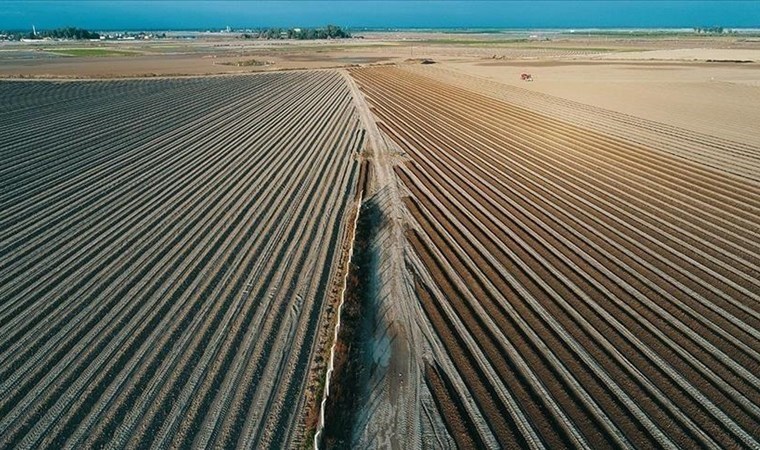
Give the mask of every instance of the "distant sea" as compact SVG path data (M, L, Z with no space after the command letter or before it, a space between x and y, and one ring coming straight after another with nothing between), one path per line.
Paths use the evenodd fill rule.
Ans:
M330 23L349 28L391 28L398 29L417 28L440 29L465 28L491 29L580 28L682 28L720 26L727 28L760 28L760 0L738 1L665 0L653 1L589 0L579 1L564 0L498 1L423 1L409 0L383 1L361 0L327 1L293 0L289 1L167 0L129 0L123 1L81 0L0 0L0 29L8 30L31 29L32 25L40 29L75 26L96 30L218 30L229 26L234 28L281 27L313 27Z

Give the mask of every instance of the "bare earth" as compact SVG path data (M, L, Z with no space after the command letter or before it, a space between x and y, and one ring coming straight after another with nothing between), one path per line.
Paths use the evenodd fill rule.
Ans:
M522 61L502 64L486 62L452 62L446 66L460 72L514 86L672 125L747 143L760 143L760 127L755 126L760 120L760 110L757 106L760 99L760 64L700 63L673 63L669 61L604 62L596 61L553 61L551 65L541 61ZM530 72L536 81L530 83L521 82L519 76L521 72ZM628 56L627 53L614 56Z
M495 35L467 35L399 32L395 33L368 33L361 39L326 42L247 41L226 36L189 41L183 40L78 44L66 43L32 44L7 43L0 45L0 77L36 77L71 78L132 77L245 73L276 70L308 69L411 62L429 58L437 62L437 66L506 84L652 120L745 143L760 143L760 108L755 107L760 99L760 42L749 39L696 37L679 39L557 38L547 41L514 41ZM134 56L88 57L57 56L52 52L61 48L93 46L134 52ZM518 75L528 71L536 80L532 83L523 83Z
M421 446L416 437L439 416L457 446L579 448L672 447L755 447L757 442L758 299L758 225L760 148L523 90L490 83L435 67L410 66L355 69L351 71L382 129L409 158L393 169L408 193L402 200L413 218L406 223L407 268L413 275L416 298L408 309L418 313L407 325L403 316L393 317L388 329L416 327L421 331L413 341L424 384L418 394L418 433L406 433L406 446ZM382 423L382 400L370 402L380 419L356 432L359 446L373 445L373 424ZM432 397L439 415L427 410L425 399ZM397 309L406 297L385 300ZM392 412L398 402L389 397L385 407ZM393 340L413 338L397 333Z
M402 246L407 270L404 293L378 296L376 331L382 338L373 372L372 389L354 432L357 447L388 446L397 448L591 446L596 448L629 446L756 445L757 409L753 356L760 348L754 331L756 275L755 263L732 265L732 257L756 259L757 247L739 236L756 236L757 210L742 201L757 202L760 177L760 134L757 130L758 64L706 61L738 56L723 49L657 50L662 61L614 60L619 53L578 57L582 50L568 48L565 56L539 57L540 49L502 49L504 58L479 56L493 49L437 46L413 54L437 62L427 66L406 60L402 70L387 68L351 70L384 135L376 167L386 167L389 155L399 155L395 167L406 211L392 214L407 229L404 240L381 239L390 261ZM749 215L746 221L713 201L727 191ZM724 226L735 227L742 244L717 238ZM712 320L712 309L731 306L740 308ZM724 334L723 319L742 326ZM533 73L534 83L520 81L521 72ZM668 428L660 427L663 420L676 422ZM726 281L737 291L722 291ZM680 60L687 54L702 61ZM732 184L724 190L716 180Z
M174 40L120 43L0 44L0 77L68 79L210 77L242 81L227 75L296 70L333 80L353 103L350 121L366 135L362 156L372 163L372 177L363 200L379 206L384 220L371 244L377 256L368 389L354 423L353 448L585 447L756 447L760 424L758 369L760 365L760 281L760 67L760 41L735 37L636 38L541 35L527 40L506 34L367 33L360 39L326 42L245 41L224 34L191 41ZM238 429L259 430L255 444L300 443L309 433L302 411L312 398L285 405L306 388L295 378L324 370L307 350L290 381L296 388L256 386L254 402L263 403L289 426L285 431L254 413L239 425L219 411L221 439L209 428L164 432L167 442L232 442ZM90 46L134 52L134 56L58 57L54 49ZM26 409L9 404L5 408L20 413L8 427L19 442L26 436ZM315 348L322 347L330 317L321 320ZM110 435L110 420L94 423L103 440ZM234 405L242 404L234 384L225 384ZM205 427L200 401L189 408ZM265 379L276 385L275 369L268 366ZM306 295L306 305L319 312L318 300ZM521 73L532 74L533 82L521 81ZM213 394L216 384L200 387Z

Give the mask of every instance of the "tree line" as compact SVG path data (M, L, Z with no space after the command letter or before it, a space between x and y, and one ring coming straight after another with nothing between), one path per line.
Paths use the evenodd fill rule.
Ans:
M723 29L725 28L717 26L715 27L695 27L694 32L698 34L725 34L723 33L732 34L737 34L735 30L727 29Z
M275 27L262 29L247 33L242 34L242 38L247 39L293 39L302 40L325 39L334 39L351 38L350 32L334 25L328 25L323 28L279 28Z
M49 30L41 30L36 32L30 31L26 32L20 31L0 32L0 35L4 35L7 40L36 39L52 38L53 39L62 39L81 40L98 39L101 37L98 33L89 31L85 29L73 27L65 27Z

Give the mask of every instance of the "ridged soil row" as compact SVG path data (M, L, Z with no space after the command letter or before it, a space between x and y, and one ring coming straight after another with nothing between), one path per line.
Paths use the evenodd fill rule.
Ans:
M71 196L71 201L79 201L91 207L72 212L65 204L55 207L51 207L46 219L53 220L57 214L65 219L49 222L44 219L29 222L27 226L32 233L26 237L16 239L27 244L8 262L8 271L2 271L2 277L17 284L3 284L4 295L24 299L27 303L21 305L9 303L6 308L12 305L17 307L3 314L3 322L7 321L6 317L14 317L13 321L3 326L12 325L12 329L19 330L20 321L31 311L27 306L35 298L17 289L34 289L34 283L45 281L35 277L37 270L42 277L60 276L69 268L60 261L65 260L80 264L92 257L91 253L98 243L108 238L112 242L118 241L117 220L125 221L148 217L159 221L165 214L169 207L157 208L186 186L188 179L200 184L203 180L196 175L203 173L204 166L195 164L196 158L211 156L219 144L208 145L201 154L194 154L192 146L186 145L206 135L198 144L211 144L214 135L200 129L179 137L167 136L168 140L146 145L144 159L154 153L153 169L141 170L139 165L135 166L135 173L127 173L129 183L120 183L118 188L105 188L98 183L90 183L78 188L85 197ZM215 128L214 132L230 132L239 128L234 115L224 128ZM155 182L162 177L170 177L176 181L170 191ZM157 153L155 149L175 145L181 150L177 152ZM268 106L268 102L263 102L250 112L254 113ZM46 270L52 263L59 271L53 274ZM272 120L261 120L258 127L265 126ZM60 225L52 231L53 224ZM107 235L106 230L111 230L112 235ZM116 247L111 252L122 250ZM24 272L28 277L19 277ZM141 196L149 197L146 202ZM36 240L31 236L40 236ZM17 290L8 290L15 286Z
M202 360L196 367L196 373L195 377L198 378L207 375L205 371L206 366ZM211 358L215 353L209 349L215 349L218 344L206 343L205 357ZM237 279L239 280L231 280L223 284L229 287L234 281L235 285L235 289L239 290L243 288L243 280ZM289 206L292 206L292 204L288 202L284 202L280 208L275 208L275 212L282 214L282 211L287 211ZM215 337L218 341L222 335L226 335L227 332L223 331L227 328L223 327L218 329L217 329ZM291 224L289 224L285 222L281 224L279 229L281 234L282 233L289 228L286 228ZM272 239L273 237L271 235L263 234L258 238L266 242L267 239ZM238 313L234 312L239 310L240 305L229 310L231 315L234 316ZM241 242L247 242L252 239L251 235L247 233L246 237L241 238ZM210 336L211 330L210 328L209 331L205 334L203 339L213 339ZM292 155L293 158L289 164L294 164L298 159L298 155ZM249 268L252 264L249 259L247 263L235 262L235 265L248 264ZM258 255L255 253L248 253L250 259L260 255ZM250 233L257 229L261 227L251 227L248 233ZM144 405L149 404L149 401L145 398L142 403L140 403ZM266 254L260 257L264 260L269 260ZM229 323L230 317L225 317L224 319L227 324ZM225 361L229 360L229 356L231 356L228 352L224 360ZM213 296L222 295L228 295L226 294L218 293L214 293ZM253 242L254 248L257 243L262 241L257 240ZM153 420L158 425L162 420ZM226 374L226 370L222 370L221 375ZM237 255L245 255L247 252L242 252ZM187 391L188 386L193 386L192 384L184 386ZM168 410L161 413L162 414L169 414ZM236 320L241 320L243 316L239 316ZM168 423L169 419L167 419L167 422L164 422L164 427ZM275 182L275 185L281 185L281 183ZM221 374L218 372L216 372L216 376L219 376ZM188 374L192 381L193 376ZM164 397L163 395L159 394L159 398ZM239 342L239 337L235 339ZM267 226L260 228L269 228ZM285 173L289 173L286 169ZM143 408L146 406L142 406L139 408ZM290 170L294 170L291 168L287 169ZM250 287L250 282L247 286ZM173 389L180 389L177 387ZM198 394L202 397L204 395ZM269 170L272 170L271 166ZM239 259L242 256L238 256ZM218 359L213 361L219 361ZM281 216L278 218L283 218ZM244 297L248 296L246 294ZM229 327L230 325L225 325ZM275 216L273 217L277 217L279 216ZM174 417L173 415L170 417Z
M698 282L702 280L698 278L697 279ZM751 309L750 311L749 311L751 315L752 313ZM747 311L746 308L745 311ZM740 306L742 306L741 304Z
M731 301L734 306L737 306L742 309L740 311L745 314L749 313L751 315L750 319L751 321L756 314L750 309L745 306L740 304L735 304L736 300L726 296L722 295L723 299L728 299L728 301ZM694 279L698 282L702 282L703 286L705 283L701 279L692 275L692 279ZM484 145L489 145L489 142L484 142ZM520 175L519 173L515 172L514 176ZM485 164L491 164L487 161L484 161ZM744 289L745 294L749 290ZM687 275L690 275L690 273L686 272ZM495 166L494 169L499 170ZM681 268L682 272L680 273L685 273ZM714 287L712 292L715 292ZM624 222L623 225L627 225ZM752 296L751 292L749 295ZM655 257L660 255L655 255ZM672 265L671 263L671 267L673 267ZM719 292L721 291L716 291Z
M123 143L140 138L144 135L130 132L135 124L143 124L148 132L151 127L171 125L156 119L166 115L167 108L178 108L173 117L180 119L184 116L203 114L206 107L219 107L213 102L214 92L225 88L224 84L210 84L168 85L154 92L144 93L134 93L123 98L116 97L112 102L106 103L101 101L89 111L75 111L62 108L53 114L70 116L71 123L58 120L42 121L38 119L31 121L26 128L20 126L15 130L9 130L8 135L7 159L3 161L2 173L12 181L17 174L25 174L30 168L41 177L51 170L61 168L54 164L57 155L84 154L91 157L96 157L84 148L72 144L84 145L101 142L104 138L111 139L119 137ZM97 129L89 125L96 120L104 123ZM246 90L252 87L238 81L238 88ZM49 148L49 152L33 151L42 147ZM211 98L199 95L204 91L208 91ZM18 170L22 162L26 170ZM256 81L262 84L264 79Z
M433 365L427 364L425 368L425 380L432 394L438 410L442 412L442 417L450 434L454 439L459 448L485 448L485 444L479 435L477 428L468 415L462 401L445 372Z
M53 311L58 314L66 314L65 318L59 320L58 324L64 326L63 330L69 330L76 326L81 324L77 318L86 316L89 320L88 324L79 329L89 331L93 325L98 323L97 319L84 314L96 307L103 308L99 302L88 301L85 295L75 296L70 294L78 291L82 294L87 291L80 285L71 286L72 281L79 279L89 271L91 275L91 283L98 281L102 283L102 278L94 276L97 272L93 272L91 267L84 263L98 257L88 255L84 258L81 254L69 259L69 262L55 260L52 255L48 255L59 268L64 269L68 264L77 263L81 268L81 272L72 274L64 272L68 277L60 278L50 281L43 279L36 282L54 283L50 286L58 285L68 290L61 292L51 289L47 291L37 291L21 292L20 297L30 296L35 299L37 295L45 294L40 303L46 309L44 317L55 320L57 315L50 312ZM124 225L119 224L113 225L106 222L104 230L94 230L98 233L113 232L114 247L100 249L103 254L109 255L108 261L113 261L120 257L138 257L147 258L152 254L148 251L153 249L165 251L164 244L156 245L157 239L161 238L165 239L169 238L159 232L167 228L162 227L154 230L157 234L144 233L142 228L131 223ZM55 345L57 339L52 338L57 331L59 336L61 330L51 326L46 330L40 327L48 326L47 322L37 320L31 323L38 327L27 331L26 335L18 334L8 341L15 341L24 343L32 352L13 353L14 345L8 354L12 356L35 355L35 360L30 362L29 367L39 367L39 358L45 356L45 352L41 351L37 345L45 344L47 348L57 348L59 355L64 348ZM119 239L119 226L132 228L135 232L135 240L127 243ZM204 166L200 166L200 170L187 171L187 175L196 182L194 186L196 190L203 186L203 178L198 175L203 173ZM158 224L166 225L166 210L161 210L151 217L154 227ZM156 195L159 201L171 201L174 190L162 188L159 184L157 193L165 193L169 196ZM208 201L207 197L193 196L192 191L184 186L186 194L181 197L184 201L191 198L198 202L202 200ZM77 303L66 303L58 304L50 299L59 299L63 300L68 299L75 300L87 306L83 311L76 307ZM105 284L98 284L94 291L100 294L100 298L107 298L108 294L103 291ZM170 223L175 223L180 219L188 218L175 213L170 216L175 221ZM147 246L143 247L146 253L142 253L140 244L148 237ZM192 157L185 162L193 167L197 165ZM252 158L251 161L262 161L264 157L260 153L256 158ZM185 182L177 176L177 186L182 187ZM37 340L37 344L32 344L27 338L43 338ZM144 267L139 263L135 263L135 270ZM105 265L103 274L108 274L107 265ZM226 160L223 159L216 164L224 164ZM236 158L241 158L240 153ZM123 253L126 248L128 253Z
M242 96L233 98L229 104L218 104L218 98L228 92L230 86L199 86L192 90L168 89L158 98L153 96L142 99L148 104L138 110L134 105L125 111L122 105L117 104L119 113L106 116L102 127L89 133L82 133L79 124L70 125L65 129L69 135L59 133L50 144L36 141L33 135L24 140L22 147L14 150L15 154L24 160L8 162L13 169L6 178L10 181L18 178L18 186L9 185L2 200L10 205L33 198L32 193L36 194L36 203L28 205L41 209L79 192L82 187L104 187L82 184L83 180L110 175L126 175L121 170L125 164L139 164L141 160L134 155L145 155L146 148L175 140L190 130L196 129L210 131L205 125L216 126L223 125L215 117L234 112L244 104L245 93L250 94L253 106L257 103L256 98L265 98L262 91L267 86L276 88L276 80L263 79L247 84L240 84L238 92ZM61 181L61 188L56 192L47 192L44 188L54 181ZM60 179L63 171L75 172L74 179ZM35 209L24 209L22 217L28 217ZM15 222L5 222L19 214L8 216L2 223L10 226ZM177 108L176 112L167 118L167 109ZM42 147L47 148L50 152L38 152L33 149ZM62 166L59 161L64 157L68 164ZM139 127L141 133L129 132Z
M530 109L544 111L554 117L583 126L591 126L606 133L645 145L649 148L699 162L708 166L726 170L730 177L740 176L758 182L760 178L757 171L760 167L760 148L750 144L708 135L613 111L587 105L569 100L516 87L436 67L424 67L406 66L405 70L490 96L498 100L507 101Z
M740 276L745 279L742 281L749 281L751 284L753 281L752 277L747 275L748 274L740 272L738 273L734 270L733 269L734 274L736 274ZM484 140L483 145L494 145L492 141L485 141ZM752 295L751 292L744 288L744 292L749 294L751 298ZM756 313L753 314L753 312L749 311L750 314L756 315ZM733 286L736 287L736 283L734 283ZM744 312L748 312L746 309ZM729 262L731 261L726 261Z
M753 353L751 350L750 348L750 353ZM743 327L746 328L748 327ZM735 340L734 342L736 343ZM739 344L741 344L740 342ZM746 349L746 346L745 347Z
M671 189L682 203L670 209L700 217L699 229L665 224L656 218L666 210L655 203L634 202L637 191L670 185L670 170L653 170L646 185L635 179L643 150L619 141L616 148L593 132L529 115L525 111L392 69L354 71L385 130L415 161L398 173L414 196L409 206L428 237L418 241L442 250L448 276L459 276L501 331L489 331L494 348L513 340L527 363L516 367L533 394L520 402L533 423L547 423L547 412L558 421L578 423L591 443L608 446L621 430L630 443L724 446L753 444L758 421L756 370L758 341L751 324L756 322L751 278L757 252L741 238L755 235L749 223L756 223L754 187L737 181L730 191L711 192L709 183L699 181L692 199L688 189ZM729 217L699 211L725 195L734 199ZM666 226L669 242L650 238L658 247L643 246L631 236L658 232L661 240ZM726 253L728 263L743 260L749 265L725 268L715 248ZM549 408L531 413L530 397ZM707 252L706 262L696 262L694 252ZM710 169L698 168L713 180L720 176ZM530 382L529 371L537 371L540 383ZM469 333L479 333L477 322L470 322ZM623 201L631 202L631 207L615 209ZM678 425L662 429L663 420ZM457 312L464 319L474 310ZM680 172L686 184L690 182L686 172ZM467 295L451 293L449 300ZM734 248L747 249L737 256ZM549 440L549 429L541 434Z
M507 113L511 121L500 120L500 114L494 114L493 120L497 121L504 131L522 130L524 134L511 136L513 140L531 145L549 142L555 145L572 142L571 154L581 162L593 161L602 175L607 176L610 170L601 171L624 162L630 172L626 181L635 183L639 195L646 194L653 202L657 201L657 190L665 190L669 202L677 201L678 209L674 209L673 214L683 214L682 209L692 213L684 218L690 220L701 220L700 214L706 215L709 225L724 227L723 233L735 239L743 239L738 243L757 248L757 225L752 219L760 210L760 189L750 184L725 179L720 173L707 169L703 175L701 167L685 163L679 168L673 166L672 159L651 158L654 154L643 147L631 145L624 141L616 140L556 121L549 120L538 114L500 102L493 102L479 105L467 98L467 92L460 89L444 87L445 93L461 100L472 109L479 107L493 108L493 112ZM737 221L754 232L744 236L730 227ZM648 181L656 174L656 189L648 188ZM540 135L534 135L529 131L546 129ZM580 131L582 139L577 137Z
M92 113L94 109L113 106L102 102L102 97L106 95L116 101L132 96L151 94L171 88L181 87L182 83L175 80L165 79L164 80L122 81L105 81L97 83L83 82L11 82L5 81L0 84L0 98L8 108L0 112L0 134L8 132L8 136L14 139L20 138L26 133L33 132L33 123L37 122L38 127L57 127L64 130L63 124L39 119L48 119L65 111L74 117L84 114ZM197 80L184 80L186 84L203 85ZM10 131L16 126L19 135ZM71 110L70 105L78 106L77 110Z
M241 422L257 408L251 396L269 399L271 427L261 427L262 444L291 445L302 437L292 432L303 410L297 399L302 396L314 346L342 236L347 208L353 198L358 169L353 157L360 142L357 119L343 77L333 72L266 75L267 84L254 77L233 78L214 93L210 116L200 122L167 105L163 120L186 127L184 132L165 139L148 138L111 170L127 182L108 186L109 178L97 180L96 188L79 197L68 207L55 205L63 220L86 206L100 205L101 221L73 223L83 238L72 239L63 228L50 227L66 245L52 240L31 265L25 256L0 281L15 295L9 299L25 322L6 330L2 340L5 399L0 420L4 445L44 446L48 447L186 445L194 441L203 423ZM37 285L17 284L29 269L59 263L64 271L37 278ZM71 171L49 180L52 187L91 167L78 166L74 155ZM35 348L35 352L12 352L11 334ZM242 429L221 427L227 443L236 442ZM20 238L22 252L41 243ZM229 89L245 88L230 98ZM22 294L32 295L32 301L22 301ZM126 181L142 175L140 183Z

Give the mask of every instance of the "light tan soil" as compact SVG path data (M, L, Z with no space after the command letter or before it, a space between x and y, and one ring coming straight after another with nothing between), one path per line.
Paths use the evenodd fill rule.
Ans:
M550 62L516 61L511 62L468 61L444 63L441 67L503 84L570 100L671 125L701 133L705 133L748 144L760 145L760 107L760 64L733 64L646 62L606 62L554 61ZM519 75L524 72L532 74L534 82L522 82Z

